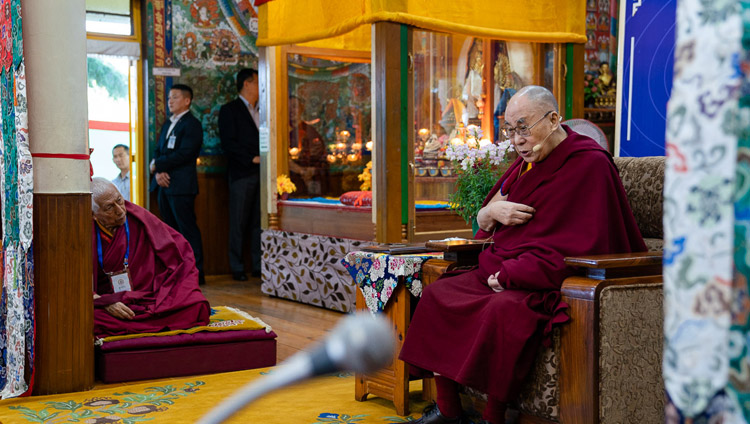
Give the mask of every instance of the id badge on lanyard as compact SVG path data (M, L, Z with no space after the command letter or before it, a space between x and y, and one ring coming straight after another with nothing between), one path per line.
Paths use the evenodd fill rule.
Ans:
M108 272L104 271L101 237L100 231L98 227L96 228L97 238L97 247L98 259L100 267L108 277L115 293L132 290L131 280L128 266L129 250L129 242L130 238L128 221L126 217L124 227L125 225L126 237L126 252L124 258L123 270L115 272Z
M129 270L126 266L123 270L117 273L107 273L113 288L114 293L117 293L127 291L131 291L132 289L130 282L130 277Z

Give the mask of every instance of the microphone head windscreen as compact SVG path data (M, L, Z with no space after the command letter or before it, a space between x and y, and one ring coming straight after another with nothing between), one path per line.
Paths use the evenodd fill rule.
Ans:
M332 333L326 347L329 354L339 364L339 369L353 371L357 373L370 373L386 366L393 360L395 349L395 335L389 320L379 315L373 315L368 312L359 312L342 320Z

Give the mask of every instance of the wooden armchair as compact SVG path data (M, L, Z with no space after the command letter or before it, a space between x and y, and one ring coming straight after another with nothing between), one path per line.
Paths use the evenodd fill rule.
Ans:
M664 157L616 158L617 165L639 228L651 251L646 253L566 258L566 264L580 268L580 274L566 279L562 287L563 300L569 304L570 321L555 330L551 348L542 349L517 401L521 423L642 423L663 421L664 393L661 374L663 325L661 253L662 225L662 197L664 166ZM471 264L472 260L465 246L455 248L447 247L446 257L458 260L430 260L423 265L423 284L430 284L447 270Z

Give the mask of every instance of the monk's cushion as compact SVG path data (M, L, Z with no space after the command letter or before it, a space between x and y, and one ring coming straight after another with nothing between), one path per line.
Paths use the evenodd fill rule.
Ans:
M96 376L98 380L107 383L234 371L272 366L276 364L276 334L266 324L242 311L232 308L219 306L212 309L211 321L208 325L189 329L157 333L133 334L107 337L96 341Z
M357 206L370 207L372 204L372 191L351 191L345 193L340 196L340 202L345 205Z

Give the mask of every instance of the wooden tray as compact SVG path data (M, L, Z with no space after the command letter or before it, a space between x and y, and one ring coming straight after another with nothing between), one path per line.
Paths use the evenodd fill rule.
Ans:
M382 244L366 246L359 248L363 251L396 255L398 254L421 253L433 252L441 250L441 249L430 248L425 246L425 243L412 243L408 244L400 243L385 243L387 244Z

